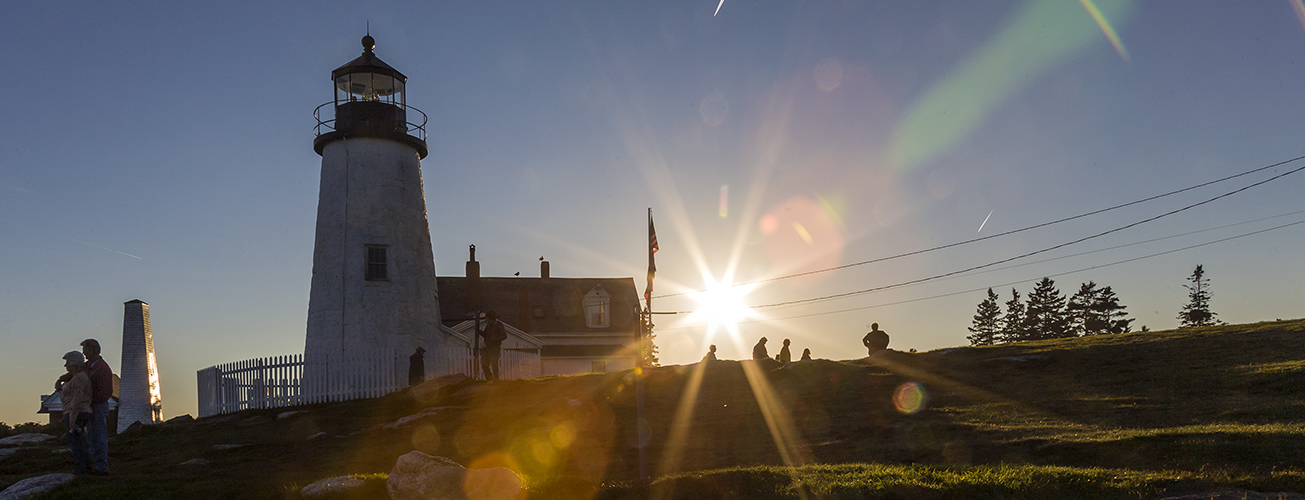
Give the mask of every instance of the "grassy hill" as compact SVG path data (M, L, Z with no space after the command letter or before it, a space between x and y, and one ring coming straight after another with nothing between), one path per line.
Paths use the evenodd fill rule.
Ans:
M634 379L631 372L548 378L491 384L464 382L437 388L438 382L376 399L272 410L254 410L194 422L151 426L110 439L113 476L79 478L48 498L295 498L298 488L320 478L365 473L383 499L383 480L398 456L414 449L451 458L467 466L505 465L523 474L534 498L1146 498L1238 488L1260 491L1305 491L1305 319L910 353L886 353L873 359L800 363L775 371L729 362L648 369L645 386L651 485L639 484ZM47 447L26 449L0 462L0 488L29 476L70 469L70 458ZM383 427L428 408L439 408L396 428ZM208 460L206 465L178 465L192 459Z

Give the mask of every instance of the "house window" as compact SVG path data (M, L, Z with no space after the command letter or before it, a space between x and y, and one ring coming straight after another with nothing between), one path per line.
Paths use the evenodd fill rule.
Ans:
M588 328L605 328L610 326L610 321L611 295L599 284L592 289L585 295L583 303L583 310Z
M387 246L379 245L368 245L366 248L366 259L365 280L370 281L384 281L388 280L387 265Z
M591 361L591 372L596 373L606 373L606 365L605 361Z

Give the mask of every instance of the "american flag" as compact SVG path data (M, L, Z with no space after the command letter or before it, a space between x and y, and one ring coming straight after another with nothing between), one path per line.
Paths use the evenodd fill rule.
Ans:
M651 213L651 209L649 209L648 229L649 239L648 266L647 283L644 296L647 308L650 308L650 303L653 286L653 280L655 276L656 270L654 255L659 249L656 233Z

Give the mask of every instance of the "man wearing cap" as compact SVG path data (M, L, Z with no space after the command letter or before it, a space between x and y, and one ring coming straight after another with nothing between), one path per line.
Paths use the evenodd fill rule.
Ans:
M410 356L409 381L409 386L415 386L424 382L425 369L424 368L424 347L419 346L415 348L415 353Z
M62 422L67 432L67 439L74 463L74 474L80 475L90 473L91 459L88 448L87 425L92 419L92 409L91 402L92 394L91 381L85 370L85 359L82 353L75 351L64 354L65 365L69 378L61 387Z

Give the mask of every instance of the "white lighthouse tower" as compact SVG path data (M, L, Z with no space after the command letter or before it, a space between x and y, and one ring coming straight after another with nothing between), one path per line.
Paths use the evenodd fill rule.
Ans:
M319 200L305 351L306 381L322 381L377 369L376 359L402 360L393 364L394 370L406 373L408 356L419 346L434 353L444 346L433 257L423 189L420 160L428 154L425 138L425 114L407 105L404 90L407 77L375 56L373 37L362 38L363 55L332 71L334 100L317 108L318 127L313 149L322 156Z

